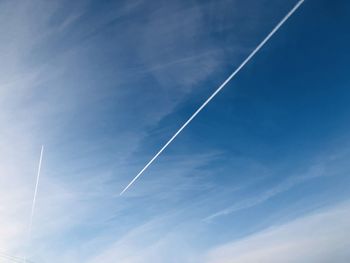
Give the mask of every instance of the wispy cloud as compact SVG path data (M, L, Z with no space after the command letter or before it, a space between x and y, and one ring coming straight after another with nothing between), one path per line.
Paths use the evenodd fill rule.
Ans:
M274 188L269 189L262 193L256 193L254 197L248 198L241 201L229 207L215 213L205 218L203 221L210 222L216 218L234 213L241 210L251 208L260 204L284 192L289 190L293 187L310 180L320 177L325 176L324 168L322 164L318 164L311 167L309 171L304 175L295 175L290 177L281 183L273 187Z
M347 248L350 244L348 236L350 229L350 223L349 203L346 203L327 210L316 212L312 214L288 223L279 226L275 226L237 241L220 246L210 251L207 257L203 262L212 263L227 263L232 262L243 263L251 263L256 262L267 263L288 262L292 263L321 262L335 262L344 263L348 261L350 254Z

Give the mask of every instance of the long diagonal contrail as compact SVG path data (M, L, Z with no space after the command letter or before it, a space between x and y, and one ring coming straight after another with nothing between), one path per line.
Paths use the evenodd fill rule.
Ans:
M34 214L35 209L39 183L41 170L43 154L44 150L44 146L42 144L40 155L37 173L36 182L34 193L31 210L29 225L28 227L27 240L28 244L30 242L32 233L32 229ZM24 257L23 262L25 263L26 261L26 257Z
M203 109L226 85L229 81L233 79L241 70L256 54L270 39L282 26L297 10L304 2L306 0L300 0L289 12L274 28L263 40L252 52L240 65L215 91L194 113L181 127L170 139L158 152L144 167L132 180L123 190L120 194L121 195L140 177L143 173L155 160L172 142L182 131L186 127Z

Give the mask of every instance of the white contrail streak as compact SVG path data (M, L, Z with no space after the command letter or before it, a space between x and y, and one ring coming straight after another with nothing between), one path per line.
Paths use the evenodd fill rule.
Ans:
M42 144L40 155L37 173L36 182L34 193L31 210L30 219L28 229L27 241L29 245L31 239L32 229L34 215L36 203L37 196L39 183L41 170L43 154L44 150L44 146ZM26 257L24 257L24 263L26 262Z
M194 113L181 127L170 139L158 152L145 166L133 179L123 190L120 194L121 195L140 177L143 173L154 161L183 130L202 110L226 85L229 81L235 77L241 70L255 55L269 40L280 28L297 10L304 2L306 0L300 0L289 12L275 27L263 40L252 52L240 65L215 91Z

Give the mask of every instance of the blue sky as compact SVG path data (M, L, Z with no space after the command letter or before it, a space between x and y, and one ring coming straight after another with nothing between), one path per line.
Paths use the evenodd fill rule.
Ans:
M205 109L189 125L122 197L119 193L174 133L248 55L297 2L293 0L141 1L50 1L36 0L20 1L5 1L0 1L0 258L7 254L19 257L27 256L32 262L106 263L113 262L141 263L146 262L222 263L279 262L348 262L350 241L349 164L350 153L349 136L350 98L348 70L350 58L349 45L350 4L345 1L307 0L266 45ZM26 239L41 144L45 149L31 240Z

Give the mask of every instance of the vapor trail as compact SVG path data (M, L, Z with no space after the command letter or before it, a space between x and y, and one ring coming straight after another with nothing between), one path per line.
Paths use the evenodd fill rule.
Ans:
M263 40L252 52L240 65L215 91L194 113L181 127L170 139L158 152L144 167L132 180L123 190L120 194L121 195L140 177L143 173L154 161L183 130L202 110L226 85L229 81L235 77L241 70L255 55L269 40L280 28L297 10L304 2L306 0L300 0L288 13L274 28Z
M39 183L41 170L43 154L44 150L44 146L42 144L40 155L37 174L36 181L36 183L34 193L31 210L30 219L28 229L27 241L29 245L31 239L32 229L34 214L36 203L37 196ZM24 263L26 262L26 257L24 257Z

